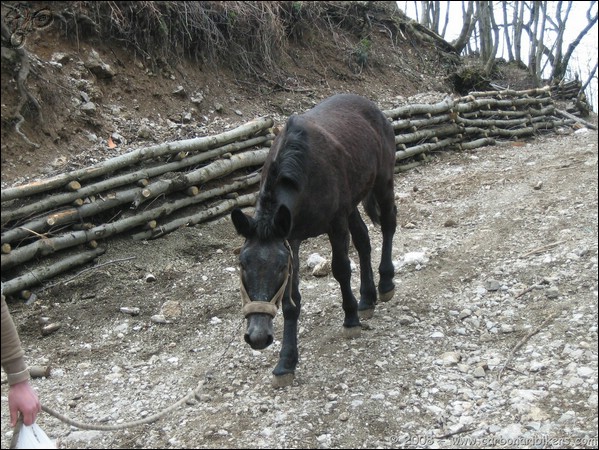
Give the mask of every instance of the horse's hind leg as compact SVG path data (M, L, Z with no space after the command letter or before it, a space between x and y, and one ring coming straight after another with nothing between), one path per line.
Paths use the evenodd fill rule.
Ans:
M367 228L357 208L349 217L348 223L354 245L359 255L361 284L360 285L360 301L358 305L358 314L360 319L367 319L372 317L374 312L376 301L376 291L371 263L371 246Z
M345 337L351 338L359 336L361 331L361 326L358 315L358 305L351 289L351 269L348 254L349 234L346 218L344 218L337 221L333 228L328 234L332 249L332 269L333 275L339 283L342 295L342 305L345 315L343 326L343 332Z
M381 228L383 239L381 261L379 267L380 280L378 288L380 301L384 302L389 300L394 296L395 286L393 282L394 268L392 261L392 243L396 228L396 220L397 210L394 199L394 193L392 179L381 192L377 193L377 201L380 207L380 216Z

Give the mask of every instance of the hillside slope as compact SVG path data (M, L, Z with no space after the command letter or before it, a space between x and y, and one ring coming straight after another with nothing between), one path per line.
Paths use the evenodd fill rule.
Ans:
M372 2L371 9L361 12L366 19L347 17L352 11L343 10L344 16L336 17L329 11L327 21L309 27L304 23L301 33L294 32L278 56L274 68L254 67L252 71L242 70L235 60L203 61L173 54L170 60L159 54L145 54L122 40L110 39L81 27L75 33L57 20L49 28L27 34L24 48L27 56L24 60L17 50L2 48L2 182L11 183L18 179L59 172L89 164L125 151L152 143L199 136L213 133L263 115L270 115L282 124L288 115L305 110L334 93L351 92L367 96L386 109L405 103L407 97L432 91L451 92L447 77L460 64L458 57L412 35L398 11L390 13L385 2ZM39 111L30 99L22 106L23 94L16 81L23 76L23 61L31 63L24 86L39 104ZM17 111L23 112L22 135L15 131ZM117 148L109 148L108 139L112 135ZM66 14L59 6L51 6L59 13ZM319 2L333 5L345 2Z

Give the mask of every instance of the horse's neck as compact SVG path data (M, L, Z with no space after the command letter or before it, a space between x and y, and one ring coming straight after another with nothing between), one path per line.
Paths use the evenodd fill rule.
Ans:
M299 194L297 190L287 186L279 186L277 190L277 199L279 204L284 204L294 215L296 205L298 200Z
M284 184L278 184L274 190L274 193L269 194L268 196L264 195L259 199L257 211L260 215L266 215L275 214L280 205L285 205L291 212L293 217L294 216L299 197L298 191L292 187Z

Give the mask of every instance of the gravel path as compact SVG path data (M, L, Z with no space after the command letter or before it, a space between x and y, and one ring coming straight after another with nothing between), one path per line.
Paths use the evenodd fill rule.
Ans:
M106 266L42 294L35 306L11 305L31 365L52 365L52 376L33 381L44 403L84 422L118 424L148 416L174 402L205 381L197 397L156 423L112 432L77 430L43 413L37 422L63 448L168 448L227 447L354 448L389 447L432 448L597 448L597 221L597 132L580 131L574 134L545 136L530 143L508 144L461 153L441 153L430 163L395 177L400 226L394 242L397 292L393 301L378 305L374 318L364 322L362 337L348 342L341 337L342 313L338 286L332 276L314 277L306 263L313 252L329 259L329 245L323 237L306 242L301 249L303 306L299 336L300 361L294 386L274 390L269 382L280 346L282 317L275 319L276 342L265 351L253 351L243 342L235 248L242 244L228 219L179 231L153 242L114 241L100 262L135 256L135 261ZM62 323L60 331L42 338L36 321L40 314ZM2 388L2 448L8 447L12 432L8 424L5 384ZM370 226L375 266L380 255L380 231ZM119 311L123 307L140 307L140 315L130 316ZM168 323L156 323L150 318L162 312ZM149 272L157 281L145 281ZM359 290L356 272L353 290Z

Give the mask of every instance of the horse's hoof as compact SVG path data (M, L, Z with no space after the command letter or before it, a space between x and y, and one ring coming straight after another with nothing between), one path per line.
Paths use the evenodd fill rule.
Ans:
M282 388L288 386L289 386L293 383L294 379L294 373L286 373L288 374L280 375L274 375L272 380L272 384L274 388Z
M389 291L384 293L379 293L379 298L380 302L386 302L390 301L393 297L395 292L395 288L394 288Z
M358 315L359 319L370 319L373 317L374 313L374 308L369 308L371 309L358 310Z
M361 326L356 326L358 327L343 327L343 334L344 338L348 339L352 339L360 337L361 333Z

